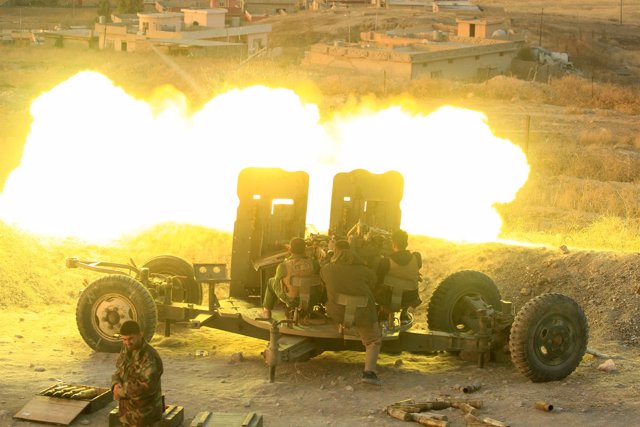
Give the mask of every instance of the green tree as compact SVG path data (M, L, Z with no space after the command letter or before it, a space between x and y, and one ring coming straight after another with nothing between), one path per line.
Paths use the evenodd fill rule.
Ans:
M143 11L143 0L118 0L118 4L117 9L119 13L131 14Z
M100 0L98 4L98 7L97 12L98 16L105 16L108 23L109 22L111 21L111 7L110 0Z

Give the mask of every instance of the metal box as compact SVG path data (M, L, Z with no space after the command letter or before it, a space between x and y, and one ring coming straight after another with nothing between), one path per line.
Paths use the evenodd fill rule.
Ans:
M263 427L263 417L255 412L243 413L231 413L211 412L205 411L197 414L191 423L189 427Z

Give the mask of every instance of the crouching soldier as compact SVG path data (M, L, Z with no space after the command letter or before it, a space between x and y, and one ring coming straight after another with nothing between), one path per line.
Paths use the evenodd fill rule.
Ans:
M163 372L163 364L158 352L150 345L146 341L137 322L130 320L123 323L120 330L120 334L123 345L116 362L116 370L112 376L112 388L114 399L119 402L119 419L123 426L134 427L160 427L164 410L161 388L161 376Z

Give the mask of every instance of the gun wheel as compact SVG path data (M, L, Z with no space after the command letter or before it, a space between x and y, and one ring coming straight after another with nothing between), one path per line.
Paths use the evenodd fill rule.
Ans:
M434 291L428 305L427 322L429 329L446 332L467 332L473 329L471 319L475 318L475 314L464 301L465 296L480 296L486 304L491 305L495 309L499 309L501 297L500 293L494 281L486 275L478 271L464 270L453 274L444 279Z
M196 281L193 266L182 258L170 255L162 255L150 259L143 264L142 268L148 268L150 273L165 274L175 276L181 276L174 285L172 291L172 300L175 302L183 302L197 304L201 304L203 299L202 287Z
M567 296L556 293L550 293L541 295L530 300L517 314L512 325L509 346L512 360L517 369L533 382L545 382L563 379L572 373L579 364L586 350L588 338L588 325L584 312L576 302Z
M118 333L122 324L128 320L134 320L138 322L145 338L149 341L154 334L157 322L157 310L153 298L147 289L140 283L131 277L123 275L109 275L92 282L83 292L78 301L76 309L76 320L79 331L85 342L94 350L100 352L118 352L121 348L121 342L119 337L113 336Z

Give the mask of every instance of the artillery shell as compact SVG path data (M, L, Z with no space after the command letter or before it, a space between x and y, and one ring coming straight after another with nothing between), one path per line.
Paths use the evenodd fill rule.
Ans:
M480 420L484 423L492 426L499 427L509 427L509 425L505 423L488 417L485 417Z
M470 404L462 402L452 402L451 406L453 407L461 410L468 414L476 415L478 412L478 410Z
M73 399L84 400L91 399L97 396L98 394L98 390L94 388L90 388L92 389L86 389L82 391L80 391L74 394L71 398Z
M49 396L59 388L61 386L58 384L54 384L56 385L53 385L40 392L39 394L45 396Z
M432 427L449 427L450 423L446 420L442 420L434 418L426 414L418 413L410 414L412 420L422 425Z
M391 406L390 406L388 407L387 408L387 413L391 416L397 419L405 421L411 421L412 417L409 413L395 407Z
M536 407L534 408L547 412L549 412L553 410L553 405L543 401L537 401L534 406Z
M445 421L448 421L448 417L446 415L433 412L423 412L418 415L424 415L434 419ZM412 414L415 415L417 414Z
M479 390L481 387L481 385L479 384L474 384L470 385L458 386L458 390L463 392L464 393L472 393Z
M66 385L65 386L60 388L51 394L51 396L56 397L60 397L70 389L74 387Z
M482 400L460 399L448 399L450 398L444 399L439 398L438 397L437 402L442 403L446 403L450 406L451 406L455 403L465 403L470 405L477 409L481 409L483 404ZM437 408L440 409L442 408Z

